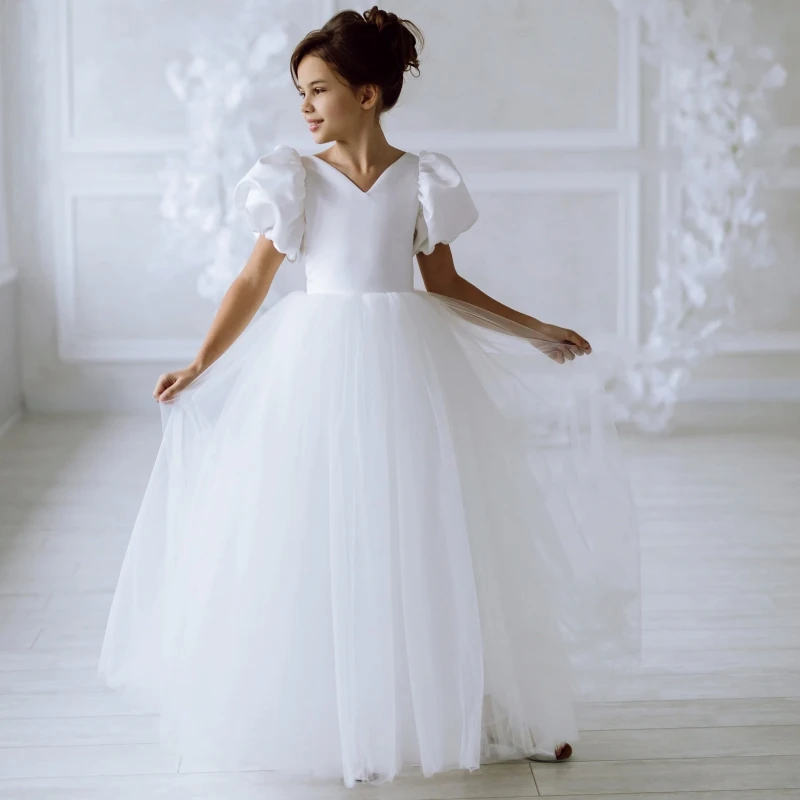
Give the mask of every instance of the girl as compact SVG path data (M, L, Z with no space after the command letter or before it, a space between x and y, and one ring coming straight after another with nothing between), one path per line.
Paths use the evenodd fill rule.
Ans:
M128 690L159 710L161 742L182 754L208 756L231 767L284 770L356 781L390 781L404 765L420 767L424 775L511 758L564 761L578 735L575 710L581 676L638 649L639 594L636 525L619 451L597 376L579 364L593 349L577 332L536 319L493 300L457 272L449 245L477 221L478 212L458 168L444 153L400 151L385 140L379 118L397 103L405 71L417 65L418 28L374 6L365 14L344 10L301 41L291 56L291 72L314 143L332 146L308 156L280 144L260 158L235 187L234 201L258 236L250 258L226 294L196 358L189 366L159 376L154 393L162 411L162 441L122 566L100 657L99 674L109 685ZM252 322L282 261L305 266L307 292L293 292ZM416 257L427 292L413 288L412 256Z

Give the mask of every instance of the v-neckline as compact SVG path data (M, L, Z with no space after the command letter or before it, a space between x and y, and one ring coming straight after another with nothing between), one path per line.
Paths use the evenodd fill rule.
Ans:
M348 183L353 187L363 196L368 196L378 185L389 172L407 156L410 155L409 151L404 151L398 158L382 171L378 177L366 191L362 189L351 179L343 172L328 162L320 158L318 155L312 154L312 156L316 161L321 163L328 167L338 174Z

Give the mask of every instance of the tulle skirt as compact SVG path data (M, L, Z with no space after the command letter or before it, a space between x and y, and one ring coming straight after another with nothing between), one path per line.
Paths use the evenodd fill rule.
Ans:
M179 754L209 758L230 768L278 770L353 781L370 774L389 781L405 766L419 767L425 775L533 754L579 738L574 702L587 690L580 676L594 676L638 656L640 631L639 557L635 509L593 354L560 364L546 356L547 346L488 312L430 292L416 291L345 294L291 293L252 322L231 348L173 400L162 404L162 440L123 562L97 669L103 680L159 713L161 742Z

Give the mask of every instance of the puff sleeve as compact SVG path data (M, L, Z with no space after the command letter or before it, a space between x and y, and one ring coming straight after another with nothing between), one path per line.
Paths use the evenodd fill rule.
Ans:
M287 145L279 144L271 151L262 156L235 186L233 196L235 208L244 214L251 229L256 233L270 239L277 250L284 254L288 262L295 262L300 254L305 230L305 169L298 151Z
M419 151L418 198L419 202L413 249L415 255L420 252L429 255L437 243L449 244L476 222L479 214L460 173L450 158L444 154L428 151Z

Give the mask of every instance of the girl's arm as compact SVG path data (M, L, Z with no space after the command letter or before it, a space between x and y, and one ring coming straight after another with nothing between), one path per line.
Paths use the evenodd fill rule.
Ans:
M152 396L162 402L170 399L189 384L223 354L246 328L265 298L277 271L285 256L277 250L271 240L263 236L259 236L244 267L225 293L207 334L195 358L187 367L160 375Z
M488 295L460 275L456 270L450 246L443 243L438 243L431 254L418 253L417 258L424 284L427 290L478 306L540 333L554 341L561 341L577 345L579 354L591 352L591 345L573 330L546 323L503 304Z

